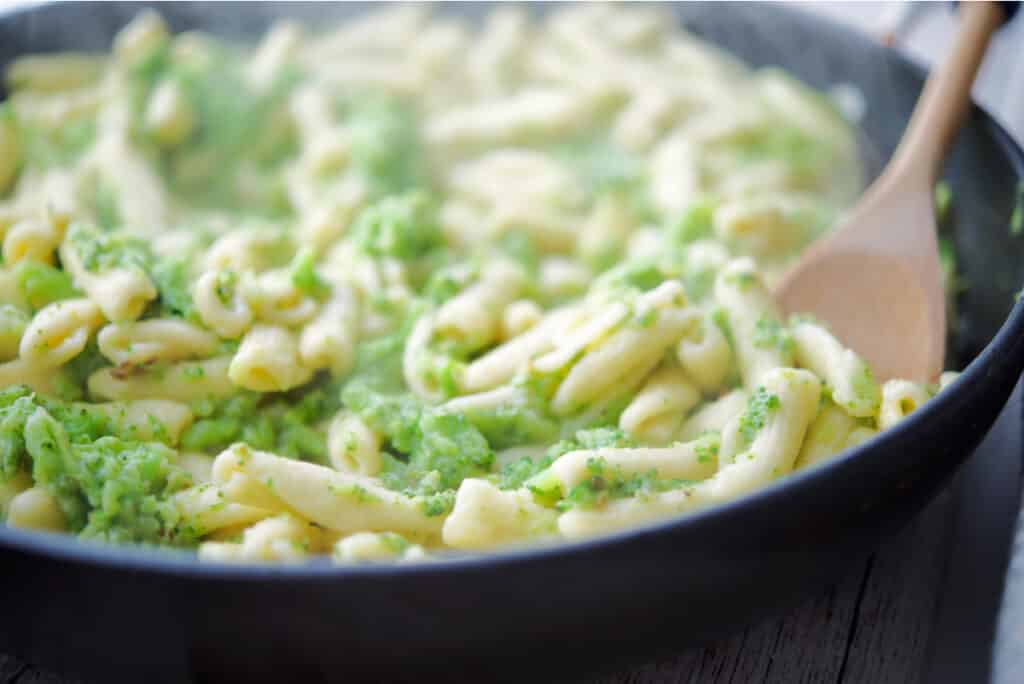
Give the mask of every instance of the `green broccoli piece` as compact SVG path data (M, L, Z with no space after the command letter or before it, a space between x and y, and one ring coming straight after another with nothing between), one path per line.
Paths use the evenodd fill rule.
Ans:
M542 407L527 405L512 405L483 410L474 410L465 413L466 419L480 431L494 448L499 449L525 444L541 444L549 442L558 436L559 430L558 423L546 414Z
M485 436L463 415L450 413L428 406L407 392L389 387L383 391L374 386L374 377L356 376L348 382L341 393L343 404L386 438L389 453L385 453L381 479L387 487L413 495L428 495L456 488L465 477L481 476L490 472L494 462L494 454Z
M36 483L45 487L58 503L71 529L83 537L118 543L189 545L196 543L196 535L182 519L170 495L191 485L191 479L185 471L174 465L176 452L163 444L152 442L130 442L107 436L90 443L72 443L62 425L43 408L37 408L25 422L24 433L25 448L32 459L32 476Z
M502 490L516 489L524 486L526 482L545 470L553 463L553 459L546 455L535 459L525 456L508 463L497 473L492 476L492 481Z
M80 296L80 292L73 286L70 276L66 272L45 264L29 259L25 259L18 262L13 269L14 281L28 303L33 309L38 310L53 302Z
M422 156L417 123L411 110L395 100L371 97L362 99L350 107L345 120L352 137L351 164L376 192L377 196L385 196L406 191L418 185L422 174Z
M372 256L384 256L406 260L424 256L428 251L441 246L443 242L434 204L424 192L412 192L404 195L388 197L366 208L359 214L353 227L352 241L361 251Z
M691 203L678 220L668 226L666 236L667 242L671 245L678 247L684 246L696 241L710 237L712 233L712 222L715 209L718 204L709 198L704 198Z
M326 438L321 431L311 427L330 418L340 407L337 388L330 382L323 382L297 389L290 392L265 395L247 392L219 401L206 400L195 403L192 408L197 420L181 435L181 447L186 450L216 453L235 442L241 441L256 449L272 451L281 456L318 463L327 463Z
M306 248L298 252L291 265L290 274L293 285L298 289L313 297L321 298L330 293L331 288L316 271L316 254L312 249Z
M191 279L189 275L189 267L185 259L150 259L148 263L147 272L158 292L158 301L163 314L176 316L194 321L198 321L198 314L195 309L191 293Z
M659 264L651 260L643 259L636 259L621 264L608 270L597 279L592 287L613 290L618 290L642 292L655 288L665 280L666 276Z

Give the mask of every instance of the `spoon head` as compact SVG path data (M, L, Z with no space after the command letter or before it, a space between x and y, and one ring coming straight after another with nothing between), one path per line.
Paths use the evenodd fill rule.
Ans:
M883 251L848 247L835 250L816 250L789 272L777 290L778 301L786 313L807 313L825 323L839 340L862 356L871 366L877 379L905 378L920 383L934 382L942 370L945 350L945 304L942 292L937 255L932 247L931 263L888 254Z

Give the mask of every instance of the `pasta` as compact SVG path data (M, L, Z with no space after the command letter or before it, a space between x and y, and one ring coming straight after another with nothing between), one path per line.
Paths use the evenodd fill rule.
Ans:
M7 507L7 524L13 527L53 531L59 532L64 530L66 525L64 517L55 500L43 487L34 486L19 493L12 498Z
M392 533L373 533L363 532L347 536L338 540L332 548L332 556L335 560L343 562L362 562L402 560L407 561L423 560L427 558L427 553L420 545L411 544L400 535Z
M158 361L174 361L211 356L218 348L219 340L215 334L180 319L169 318L165 319L154 318L145 321L128 323L111 323L101 329L96 338L100 353L116 365L130 365L139 366Z
M851 203L861 186L854 130L820 95L776 69L751 70L673 25L664 7L568 4L535 21L522 7L496 6L475 32L468 23L430 16L429 6L389 6L332 29L280 22L250 48L197 33L173 35L157 12L143 12L117 34L108 57L72 54L22 57L6 73L11 95L0 108L0 518L13 527L58 531L107 542L188 548L208 562L419 562L449 554L588 537L730 501L863 442L903 419L957 376L945 372L934 387L872 376L867 364L813 319L782 317L770 291L787 264Z
M303 384L312 378L313 370L302 365L298 341L295 334L280 326L259 325L250 330L243 339L228 368L228 376L235 385L259 392L284 391Z
M357 415L346 412L342 412L335 416L328 429L327 446L331 463L334 468L343 472L350 472L370 476L376 475L380 472L382 459L381 454L380 436Z
M37 313L25 329L19 344L19 358L31 367L52 368L65 364L83 351L90 337L102 320L99 307L87 298L56 302L47 306Z

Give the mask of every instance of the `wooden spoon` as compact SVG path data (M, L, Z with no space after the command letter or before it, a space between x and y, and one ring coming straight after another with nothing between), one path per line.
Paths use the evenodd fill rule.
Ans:
M879 379L906 378L922 383L933 382L942 370L946 335L945 304L937 244L933 189L947 151L970 104L970 89L991 37L1005 17L997 2L962 2L958 7L961 25L945 63L929 76L903 137L887 167L841 224L813 245L784 276L776 290L780 304L787 313L809 313L828 324L834 334L868 361Z

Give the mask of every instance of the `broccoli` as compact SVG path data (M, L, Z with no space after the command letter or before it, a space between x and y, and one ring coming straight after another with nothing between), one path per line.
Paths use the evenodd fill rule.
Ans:
M244 442L256 449L271 451L280 456L319 463L327 463L326 439L322 431L312 426L330 418L340 406L336 385L322 380L321 383L278 394L263 395L246 391L230 398L218 401L203 400L195 403L192 408L197 419L181 436L181 447L186 450L215 453L238 441Z
M361 251L372 256L383 256L406 260L424 256L427 252L442 245L442 237L436 214L436 207L424 192L413 192L403 195L388 197L366 208L358 215L353 230L352 240Z
M81 295L73 285L70 276L65 272L48 265L29 259L25 259L18 262L13 268L13 274L15 283L29 305L36 310L40 309L52 302L76 297Z
M366 97L351 105L344 119L352 136L351 161L353 166L379 196L385 196L405 191L416 186L422 175L422 159L417 124L411 110L392 99Z
M296 288L313 297L321 298L330 293L331 288L316 271L316 253L311 249L307 248L300 251L293 260L290 272L291 281Z
M130 442L106 435L90 443L73 443L59 421L39 406L25 421L24 432L25 449L32 459L32 478L55 498L71 530L83 537L118 543L193 545L197 535L182 519L171 495L191 485L191 477L173 463L177 454L167 446L156 442Z

